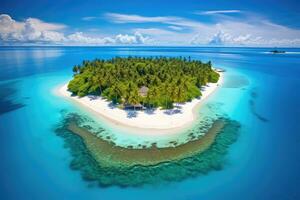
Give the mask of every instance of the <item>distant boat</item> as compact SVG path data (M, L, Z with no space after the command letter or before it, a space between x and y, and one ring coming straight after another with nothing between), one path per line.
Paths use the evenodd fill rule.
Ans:
M285 51L281 50L280 50L274 49L276 50L271 50L270 53L276 54L287 53Z

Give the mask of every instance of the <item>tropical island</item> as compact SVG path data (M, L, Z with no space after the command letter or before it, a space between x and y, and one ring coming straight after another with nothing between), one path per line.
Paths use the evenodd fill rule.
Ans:
M73 66L73 78L70 82L59 89L59 93L65 96L69 97L90 110L115 123L135 127L153 129L166 129L177 128L192 122L195 119L194 112L196 105L215 90L219 84L221 72L212 68L211 62L204 63L200 61L189 58L145 57L131 57L123 58L118 57L107 60L96 59L92 61L85 61L80 65Z
M280 50L274 49L276 50L271 50L270 53L276 54L287 53L285 51L281 50Z
M183 58L174 58L158 57L154 58L135 57L115 58L107 60L84 61L81 65L73 66L73 77L69 82L58 88L58 94L76 103L82 108L87 109L108 122L121 127L122 131L106 129L102 126L95 131L91 118L86 118L80 114L66 112L62 121L56 130L57 134L64 138L74 157L70 166L73 170L80 170L84 179L90 181L97 181L100 186L109 186L113 185L126 186L140 186L146 184L154 184L161 181L182 180L192 175L204 174L210 171L222 168L226 149L237 139L239 127L238 123L220 115L210 115L198 121L194 121L198 114L198 106L221 85L224 71L213 68L211 62L203 63L199 61ZM196 127L181 131L185 127L189 126L192 122ZM130 134L123 132L123 128L130 128ZM132 136L137 139L131 141ZM130 113L135 113L134 117Z

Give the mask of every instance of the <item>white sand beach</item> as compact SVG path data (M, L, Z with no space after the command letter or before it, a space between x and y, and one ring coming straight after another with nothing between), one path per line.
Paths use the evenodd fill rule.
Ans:
M206 99L215 91L220 87L223 81L223 72L219 72L220 76L218 83L210 83L201 90L202 94L201 98L192 100L193 101L178 105L178 108L171 110L164 110L156 109L151 112L143 111L130 111L117 108L118 107L112 107L109 101L97 96L92 96L90 95L82 98L75 96L71 96L71 92L67 91L67 84L57 88L55 92L56 94L72 101L92 112L98 116L102 119L105 118L109 122L115 125L146 130L147 129L163 131L170 130L176 130L180 129L190 126L197 116L196 112L200 104Z

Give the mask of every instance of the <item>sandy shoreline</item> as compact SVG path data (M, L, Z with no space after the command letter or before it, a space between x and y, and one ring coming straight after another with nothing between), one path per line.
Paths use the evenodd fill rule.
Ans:
M129 112L115 107L111 107L109 102L105 100L100 97L92 96L88 96L80 98L76 96L71 96L71 92L67 90L67 83L55 89L55 93L60 96L72 101L92 112L98 117L113 124L114 125L126 128L130 128L135 129L139 131L145 131L149 130L157 132L176 132L190 126L197 116L197 110L198 106L214 92L222 84L223 80L223 73L219 71L220 77L218 83L210 83L206 86L201 89L202 95L200 99L194 99L193 101L182 104L178 104L180 108L172 111L168 110L169 111L157 109L152 113L147 113L144 111Z

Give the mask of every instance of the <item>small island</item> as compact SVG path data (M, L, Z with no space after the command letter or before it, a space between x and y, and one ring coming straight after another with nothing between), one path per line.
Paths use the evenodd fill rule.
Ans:
M70 82L59 89L59 93L65 97L69 97L78 103L107 119L117 125L123 125L137 128L154 129L171 129L178 128L191 123L195 118L195 108L203 99L209 95L216 89L220 82L222 71L213 70L211 62L206 63L188 58L147 57L131 57L123 58L118 57L107 60L102 60L98 59L91 61L85 61L80 65L73 66L73 78Z
M285 51L281 50L274 49L276 50L271 50L270 53L277 54L287 53Z
M123 186L141 186L145 184L154 184L158 182L174 180L182 180L192 175L203 174L222 167L226 150L237 138L240 124L231 120L225 115L211 114L210 106L205 107L199 116L200 105L218 88L222 85L224 70L213 68L211 62L204 63L189 58L143 57L133 57L121 58L117 57L107 60L84 61L81 65L74 66L72 79L56 89L57 94L77 104L80 108L89 110L92 115L86 117L79 112L63 113L64 118L56 130L57 134L65 139L74 157L70 166L73 170L80 170L83 177L87 180L95 180L102 186L118 185ZM102 127L97 127L98 117ZM208 114L204 111L208 107Z

